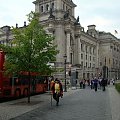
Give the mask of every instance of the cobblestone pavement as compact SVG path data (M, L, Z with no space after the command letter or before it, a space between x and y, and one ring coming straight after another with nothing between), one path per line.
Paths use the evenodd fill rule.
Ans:
M74 93L73 95L72 93L66 96L61 99L60 100L60 104L59 106L55 106L55 102L53 100L53 104L51 107L50 104L44 104L44 106L42 106L30 111L19 116L14 118L9 119L12 120L112 120L112 117L110 105L108 87L107 89L104 93L102 90L98 90L96 93L94 90L88 89L83 89L71 90L75 92Z

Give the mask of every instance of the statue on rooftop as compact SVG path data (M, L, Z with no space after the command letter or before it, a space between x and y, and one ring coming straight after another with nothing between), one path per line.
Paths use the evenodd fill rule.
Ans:
M64 19L68 19L69 17L69 9L65 12L64 17Z
M76 25L80 25L79 20L79 16L78 16L74 24Z

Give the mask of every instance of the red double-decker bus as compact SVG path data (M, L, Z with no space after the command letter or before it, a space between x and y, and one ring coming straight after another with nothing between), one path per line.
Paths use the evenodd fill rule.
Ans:
M4 74L5 70L4 70L5 54L3 51L0 51L0 98L12 98L12 97L16 98L24 96L28 96L29 88L29 82L28 75L27 73L29 72L21 72L19 75L19 77L11 76L13 77L9 76L11 77L6 77ZM47 91L48 87L48 76L43 76L39 74L31 72L30 75L31 75L30 86L30 94L32 94L43 93Z

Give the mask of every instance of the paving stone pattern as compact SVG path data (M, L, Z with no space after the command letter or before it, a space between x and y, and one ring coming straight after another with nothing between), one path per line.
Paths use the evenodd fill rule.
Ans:
M99 90L96 92L93 90L86 88L88 89L80 89L74 90L73 89L74 93L68 95L61 99L60 100L60 104L59 106L55 106L55 102L53 100L53 104L51 107L50 104L46 104L43 106L37 108L31 111L28 111L28 112L14 118L9 119L12 120L112 120L112 118L110 102L108 89L104 92L101 90Z

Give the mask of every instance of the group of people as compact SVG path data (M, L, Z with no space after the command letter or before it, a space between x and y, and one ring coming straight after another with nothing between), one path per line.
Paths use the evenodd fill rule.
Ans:
M56 101L56 106L60 105L59 104L59 98L61 97L62 99L63 95L63 91L62 82L61 84L60 79L59 81L57 77L54 81L53 77L50 82L50 89L52 92L53 97Z
M91 87L91 89L94 89L95 91L96 92L98 88L101 89L101 87L104 92L106 89L107 84L109 83L107 79L101 78L97 79L99 78L94 77L94 79L90 80L84 80L86 79L80 80L79 85L80 83L80 88L82 89L83 88L84 90L87 82L87 85ZM50 79L50 83L49 86L50 84L49 88L52 92L53 97L56 102L56 106L60 105L59 104L59 98L61 97L62 99L63 95L63 89L62 84L58 78L54 79L53 76L51 80Z
M88 86L90 86L92 90L93 88L96 92L99 86L100 90L102 88L103 91L107 90L104 88L107 86L108 82L108 80L103 78L96 79L98 78L95 77L91 80L86 80L84 79L80 81L80 88L81 88L85 89L86 83L87 82Z
M105 88L107 85L107 79L102 78L98 79L95 77L96 78L92 80L93 84L92 82L93 87L95 90L96 92L98 88L98 85L100 89L101 87L103 91L107 90Z

